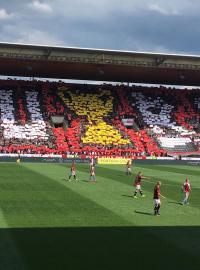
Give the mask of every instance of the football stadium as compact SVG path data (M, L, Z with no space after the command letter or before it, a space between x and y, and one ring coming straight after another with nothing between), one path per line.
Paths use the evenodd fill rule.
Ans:
M200 57L193 55L163 54L122 51L0 43L0 74L9 78L0 80L0 212L0 253L1 259L0 270L45 269L100 269L167 269L200 269L199 255L200 251L200 123L200 98L198 86L200 85ZM87 80L88 83L68 83L65 79ZM54 77L60 80L49 80Z

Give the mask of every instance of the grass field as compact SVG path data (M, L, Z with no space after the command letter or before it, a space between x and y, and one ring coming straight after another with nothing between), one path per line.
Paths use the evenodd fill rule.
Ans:
M125 269L129 268L134 269L193 270L200 269L200 167L190 166L134 166L132 177L126 176L124 166L106 165L97 165L96 172L98 183L94 184L88 182L89 174L89 165L77 165L78 182L68 182L64 180L66 173L66 165L56 164L31 164L27 163L15 164L1 163L0 168L0 269L4 270L43 269L59 269L85 270L96 269L100 270ZM162 201L161 216L154 216L152 195L154 185L157 180L162 180L162 193L168 198ZM144 198L133 199L133 178L138 171L142 171L144 175L151 176L150 180L143 181ZM190 178L192 189L189 207L178 204L182 200L181 187L186 175Z

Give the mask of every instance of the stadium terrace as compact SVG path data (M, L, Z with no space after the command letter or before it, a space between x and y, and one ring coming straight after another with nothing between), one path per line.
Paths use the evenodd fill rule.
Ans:
M158 87L130 86L123 84L113 86L110 82L99 85L73 84L61 82L44 82L32 79L28 81L18 80L0 80L1 133L0 146L0 153L41 154L77 155L81 157L123 157L134 158L142 156L161 156L199 154L200 129L199 122L199 111L200 107L199 90L181 89ZM162 82L177 84L189 83L199 85L196 75L199 71L200 65L199 57L195 56L167 55L130 52L110 51L75 48L52 47L17 44L10 44L0 43L0 56L1 60L0 71L2 75L37 76L84 79L113 80L121 80L129 82L157 83ZM95 75L90 71L91 67ZM127 74L132 75L128 79ZM162 73L166 74L165 79ZM60 69L56 67L60 64Z

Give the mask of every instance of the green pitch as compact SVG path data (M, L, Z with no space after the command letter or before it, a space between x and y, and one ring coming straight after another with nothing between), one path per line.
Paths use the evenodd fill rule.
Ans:
M200 166L133 166L131 177L125 175L125 167L117 165L96 165L97 184L89 183L89 165L77 165L77 174L79 181L69 182L64 180L67 172L66 165L54 164L6 164L0 164L0 269L5 270L43 269L93 270L132 269L195 270L200 268ZM158 180L162 181L161 191L167 198L162 200L161 216L153 216L153 203L152 196L154 184ZM138 199L133 199L133 180L138 170L152 179L143 181L143 190L146 197L142 199L138 194ZM182 199L181 186L187 175L190 179L192 187L190 206L179 205Z

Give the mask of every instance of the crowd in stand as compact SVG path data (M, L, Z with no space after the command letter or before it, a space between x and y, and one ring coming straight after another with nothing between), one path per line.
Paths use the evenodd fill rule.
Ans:
M0 153L34 153L77 154L81 156L94 156L133 157L150 155L162 156L168 153L163 144L171 138L190 138L192 144L199 150L198 131L200 114L199 113L200 103L197 90L192 91L151 87L133 86L129 87L124 85L114 86L105 84L100 86L84 85L72 85L61 82L53 82L5 80L0 80L0 110L1 114L0 127ZM64 121L62 125L57 127L52 120L52 116L64 116ZM125 126L122 119L134 119L134 126Z

